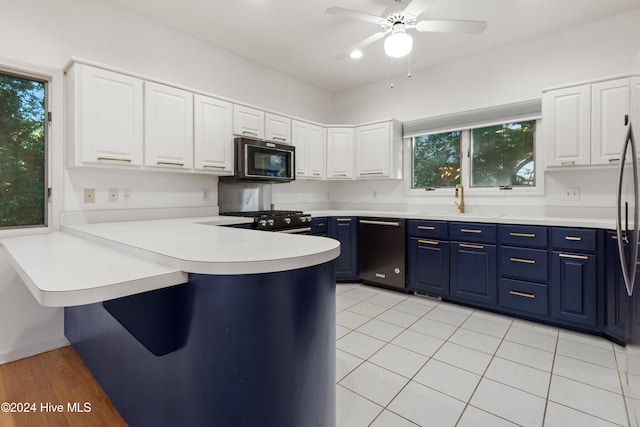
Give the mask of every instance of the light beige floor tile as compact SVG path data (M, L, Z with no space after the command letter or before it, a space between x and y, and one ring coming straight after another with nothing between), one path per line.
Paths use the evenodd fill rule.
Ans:
M384 312L377 317L377 319L400 326L406 328L420 318L418 316L408 313L403 312L392 308Z
M555 358L553 372L554 374L568 378L617 393L621 393L621 385L619 376L617 370L608 368L568 357L558 354Z
M372 297L373 297L379 293L377 289L369 287L361 286L357 286L350 290L341 294L350 298L356 299L360 301L363 301Z
M367 301L363 301L365 302L360 302L350 307L346 310L367 316L371 318L375 317L387 310L386 308L375 304L370 303Z
M480 376L467 371L434 359L431 359L415 376L412 380L463 401L468 401L481 378Z
M558 342L557 354L567 356L576 359L596 364L613 369L617 369L616 361L613 349L609 349L609 350L561 338Z
M447 341L433 357L438 360L450 364L479 375L482 375L489 364L491 360L492 356L488 354L452 343L448 342Z
M397 293L386 292L382 292L366 300L366 302L378 305L386 308L390 308L407 299L407 296Z
M376 319L373 319L356 329L357 331L384 341L387 342L391 340L405 330L402 327Z
M456 427L516 427L518 425L477 408L473 406L468 406L465 410L461 418Z
M338 339L342 337L348 333L351 332L351 329L338 325L336 325L336 339Z
M551 375L549 372L544 371L529 367L521 364L497 357L492 360L492 361L484 375L485 377L501 383L538 396L546 399Z
M356 313L346 310L344 310L336 314L336 323L341 326L346 327L344 328L354 329L362 325L371 319L369 316L365 316L361 314Z
M395 309L401 311L419 316L423 316L434 308L434 306L423 304L414 300L410 298L400 303L393 307Z
M363 362L364 360L338 349L336 351L336 382L338 381L347 375Z
M543 420L546 400L541 398L506 385L484 378L480 383L469 404L522 426L541 426Z
M410 330L406 330L391 341L393 344L426 356L431 356L441 347L444 341L440 339L415 332Z
M498 323L502 324L506 326L510 326L513 322L513 318L509 316L490 312L480 310L476 310L471 314L470 318L474 318L486 320L490 321L494 323Z
M557 327L546 325L543 324L515 318L512 323L512 327L529 330L534 332L548 335L552 336L557 337L560 329Z
M448 341L467 347L493 355L497 351L502 339L465 329L458 329L449 339Z
M545 417L544 427L565 427L569 426L592 427L615 427L617 425L596 417L550 401L548 402Z
M438 338L446 340L457 330L457 327L455 326L440 322L424 317L423 317L410 326L409 325L409 329L418 332Z
M425 315L425 319L426 318L455 326L459 326L470 316L470 312L465 311L461 311L444 306L441 304L436 307Z
M382 411L382 407L374 403L339 385L336 387L336 397L337 427L367 427L378 415Z
M495 321L477 315L477 313L473 313L461 326L461 328L478 332L498 338L502 339L505 335L511 323L506 323Z
M385 410L380 414L370 426L371 427L415 427L418 425L392 412Z
M364 362L339 382L339 384L382 406L386 406L407 383L409 379L380 367L369 362Z
M465 403L414 382L410 382L389 405L388 409L402 416L423 427L439 427L454 426L460 415L464 409Z
M549 395L549 400L556 402L575 409L618 424L626 424L625 406L622 395L558 376L553 375Z
M501 344L496 353L496 356L523 364L535 368L550 372L551 371L554 359L554 353L538 349L521 344L505 340Z
M611 350L613 346L613 343L602 337L587 334L569 330L563 329L559 329L559 338L578 342L602 348L606 350Z
M336 348L344 351L362 359L366 359L372 356L377 351L385 345L384 341L353 331L336 341Z
M515 327L515 322L508 331L504 339L510 341L515 342L536 348L552 352L554 352L556 347L557 336L545 333L533 328L523 328Z
M372 356L369 360L371 362L408 378L413 377L416 373L427 361L428 357L410 350L392 344L388 344Z

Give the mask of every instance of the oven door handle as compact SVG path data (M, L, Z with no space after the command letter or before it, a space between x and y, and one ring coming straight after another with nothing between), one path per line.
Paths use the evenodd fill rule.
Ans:
M277 232L291 234L306 234L310 233L311 229L311 227L305 227L301 228L290 229L274 230Z

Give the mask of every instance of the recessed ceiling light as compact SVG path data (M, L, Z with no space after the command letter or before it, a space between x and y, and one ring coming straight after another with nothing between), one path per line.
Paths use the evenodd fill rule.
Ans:
M350 53L350 57L353 59L357 59L362 58L363 54L363 52L359 50L355 50Z

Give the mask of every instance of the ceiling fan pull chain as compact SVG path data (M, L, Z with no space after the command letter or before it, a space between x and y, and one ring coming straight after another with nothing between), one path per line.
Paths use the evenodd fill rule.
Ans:
M391 60L391 68L390 85L390 89L392 89L395 87L394 82L394 64L395 62L392 58Z
M408 56L408 72L407 77L410 78L411 78L411 59L413 55L411 52Z

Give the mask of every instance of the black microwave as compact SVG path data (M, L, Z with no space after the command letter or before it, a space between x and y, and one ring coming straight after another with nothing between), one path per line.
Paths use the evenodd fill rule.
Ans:
M235 151L235 173L232 179L238 181L281 182L287 182L295 180L295 147L291 145L240 137L234 139Z

